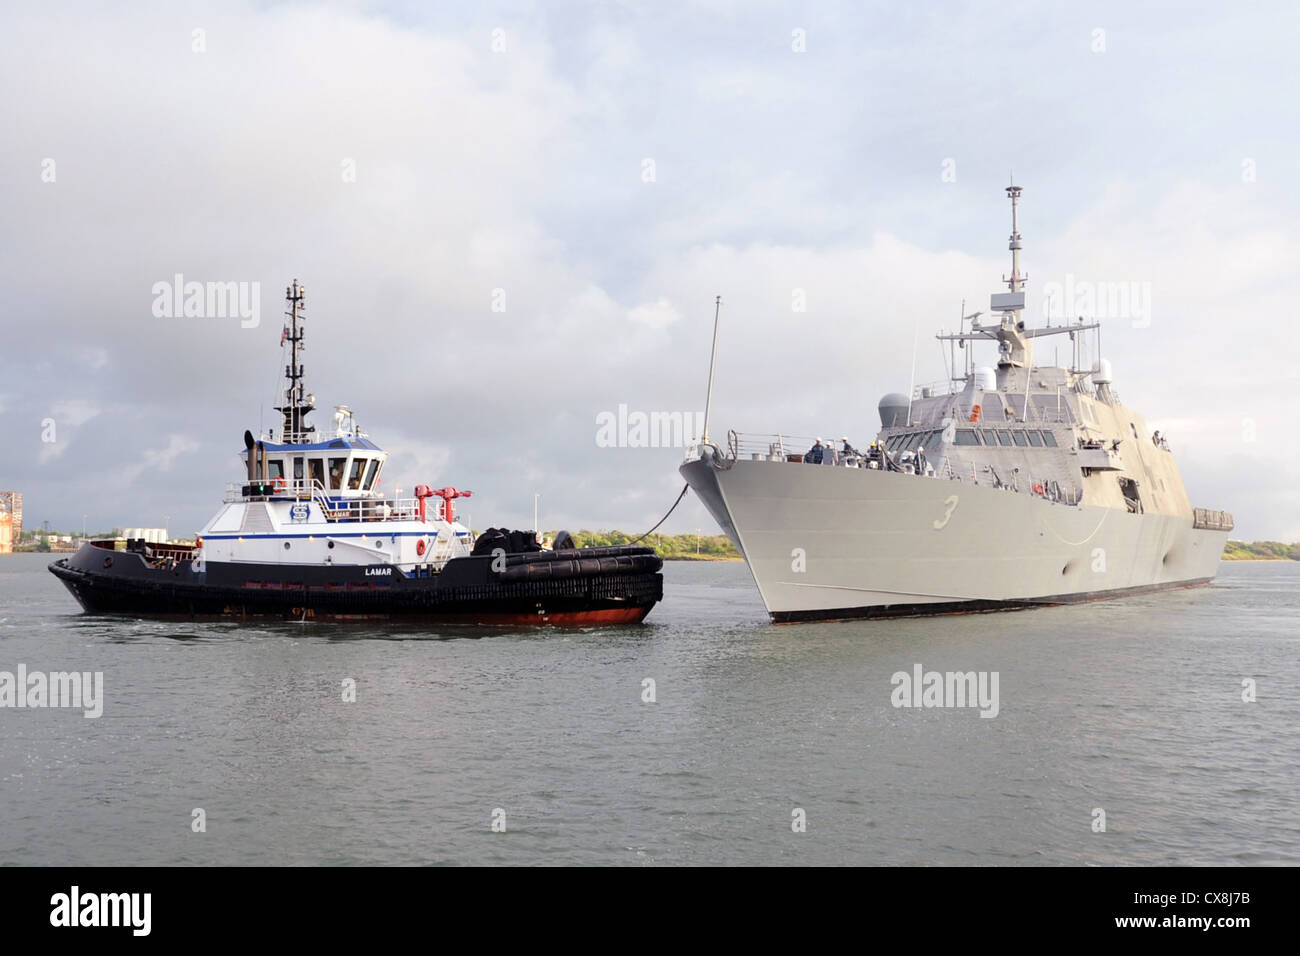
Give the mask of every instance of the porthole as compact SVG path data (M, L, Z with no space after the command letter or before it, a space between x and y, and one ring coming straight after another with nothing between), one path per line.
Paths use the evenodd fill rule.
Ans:
M286 550L290 549L291 545L290 541L285 541L284 543L284 547Z
M335 547L335 543L334 541L330 541L326 544L329 549L333 549Z

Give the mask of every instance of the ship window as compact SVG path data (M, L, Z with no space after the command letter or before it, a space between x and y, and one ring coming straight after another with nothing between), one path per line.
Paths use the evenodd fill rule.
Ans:
M323 459L317 458L313 458L308 461L309 474L310 478L313 483L319 483L323 488L324 484L324 466Z
M986 445L993 446L997 444L996 433L992 430L982 430L981 433L982 443Z
M358 457L353 459L348 484L349 490L360 490L362 478L363 470L368 459Z
M1004 446L1010 446L1012 442L1009 430L998 430L997 433L1000 444Z
M267 463L267 477L269 480L284 479L284 460L278 459L269 459Z
M959 446L979 444L974 429L957 429L955 435L955 444Z
M301 457L295 457L293 460L293 475L295 482L301 482L304 475L304 459Z
M367 491L371 490L379 465L379 459L372 459L363 484L363 489Z
M1041 447L1043 443L1042 437L1042 433L1037 430L1029 430L1027 434L1030 446Z
M1045 430L1041 433L1046 447L1058 447L1054 434L1050 431Z
M1024 430L1014 430L1011 434L1015 444L1023 447L1027 445L1027 439Z
M347 459L343 457L329 459L329 486L331 490L341 490L343 486L343 482Z

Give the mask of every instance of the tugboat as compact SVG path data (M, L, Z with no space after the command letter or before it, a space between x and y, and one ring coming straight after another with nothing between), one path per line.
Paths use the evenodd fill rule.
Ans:
M478 536L456 518L454 502L473 493L458 488L417 485L411 498L393 498L379 488L388 455L359 428L347 406L337 406L332 434L320 435L306 420L316 399L305 391L299 357L304 339L305 288L296 281L286 290L287 322L281 341L290 347L279 441L272 430L257 440L246 430L241 457L246 478L227 486L222 506L203 528L193 546L131 539L94 540L49 567L87 612L158 616L268 616L295 620L405 618L456 625L595 626L640 622L662 597L662 559L649 547L576 548L569 533L558 533L553 548L544 548L534 533L492 528Z
M962 350L963 363L953 354L949 382L882 397L877 438L861 451L844 440L730 433L721 447L706 435L689 451L680 472L746 560L774 623L947 614L1068 604L1206 584L1214 578L1234 518L1224 511L1192 507L1166 435L1149 432L1141 415L1121 403L1108 360L1101 357L1097 320L1027 328L1018 221L1019 186L1008 187L1012 218L1009 290L990 296L991 321L963 315L960 331L936 336ZM1074 355L1069 367L1035 363L1035 342L1054 335L1067 335ZM976 365L972 352L976 347L997 346L995 364Z

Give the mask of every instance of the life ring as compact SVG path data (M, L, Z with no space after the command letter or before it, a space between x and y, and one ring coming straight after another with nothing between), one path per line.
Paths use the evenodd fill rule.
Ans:
M286 481L283 477L277 477L272 480L272 484L277 493L285 491Z
M1033 486L1034 493L1041 496L1045 494L1045 490L1043 485L1040 483L1038 483Z
M969 422L978 422L980 419L982 410L980 404L975 404L972 408L969 418Z
M421 539L417 541L416 550L418 556L424 556L426 549L425 541Z

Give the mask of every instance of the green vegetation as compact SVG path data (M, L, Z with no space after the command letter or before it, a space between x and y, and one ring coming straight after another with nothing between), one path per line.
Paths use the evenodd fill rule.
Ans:
M1300 561L1300 543L1287 544L1275 541L1260 541L1248 543L1229 539L1222 556L1222 560L1285 560Z
M653 534L640 543L654 547L657 553L666 560L739 560L740 554L725 535L699 535L688 533L676 535ZM602 547L628 544L636 537L619 531L582 531L571 533L578 547ZM545 536L553 540L556 532L548 531Z

